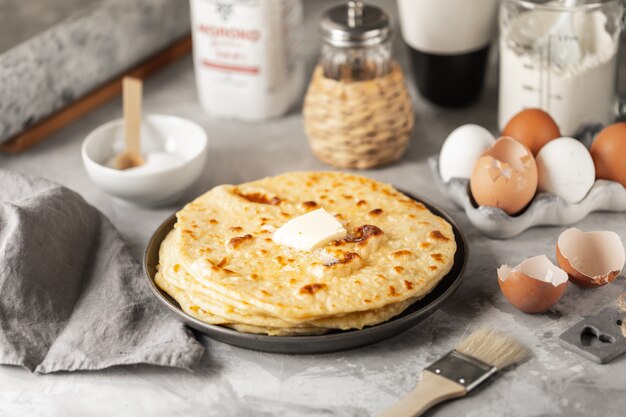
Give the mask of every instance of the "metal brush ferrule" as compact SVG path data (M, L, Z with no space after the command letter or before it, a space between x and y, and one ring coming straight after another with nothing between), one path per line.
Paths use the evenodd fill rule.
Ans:
M473 389L490 376L495 373L497 369L481 361L457 351L453 350L425 369L431 372L440 375L448 379L458 383L464 386L468 392Z

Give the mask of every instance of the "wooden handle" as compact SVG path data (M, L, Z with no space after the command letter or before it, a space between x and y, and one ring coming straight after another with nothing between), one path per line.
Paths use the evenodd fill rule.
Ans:
M378 417L413 417L422 415L427 410L439 403L447 400L465 396L467 392L464 386L432 372L426 370L422 372L420 381L415 389L390 408L378 415Z
M142 94L142 83L139 79L131 77L124 77L123 82L123 106L125 130L126 152L131 155L138 157L140 156L140 136L141 116Z

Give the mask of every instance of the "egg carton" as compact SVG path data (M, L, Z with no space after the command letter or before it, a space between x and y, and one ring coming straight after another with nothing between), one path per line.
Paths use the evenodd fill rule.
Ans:
M529 205L520 213L514 216L509 215L499 208L484 206L478 206L472 197L469 190L469 179L453 178L447 183L443 181L439 169L439 154L429 157L428 162L437 188L463 209L471 222L475 226L484 234L494 238L505 239L516 236L530 228L543 225L570 225L578 222L592 212L599 211L621 212L626 210L626 189L619 182L604 180L596 180L586 197L578 203L568 203L561 197L548 193L537 193Z

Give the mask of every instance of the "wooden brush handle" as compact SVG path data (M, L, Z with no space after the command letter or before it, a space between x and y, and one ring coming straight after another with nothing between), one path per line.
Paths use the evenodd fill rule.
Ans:
M444 401L465 396L467 392L464 386L432 372L426 370L422 372L420 381L415 389L390 408L378 415L378 417L413 417L421 415L433 406Z

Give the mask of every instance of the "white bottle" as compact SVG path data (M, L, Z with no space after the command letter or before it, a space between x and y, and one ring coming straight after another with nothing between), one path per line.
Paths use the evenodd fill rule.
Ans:
M301 41L302 15L302 0L191 0L191 11L194 63L197 88L200 102L205 111L213 116L249 120L261 120L285 114L300 95L304 81L304 68L302 60L297 56Z

